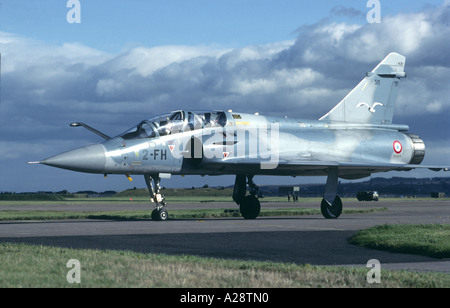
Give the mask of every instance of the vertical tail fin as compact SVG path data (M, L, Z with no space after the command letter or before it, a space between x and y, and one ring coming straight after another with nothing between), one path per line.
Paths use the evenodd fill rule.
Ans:
M404 70L406 58L398 53L390 53L387 57L376 66L372 71L367 73L365 78L340 102L329 112L319 119L324 121L354 123L381 124L391 124L392 122L398 87L400 78L406 77Z

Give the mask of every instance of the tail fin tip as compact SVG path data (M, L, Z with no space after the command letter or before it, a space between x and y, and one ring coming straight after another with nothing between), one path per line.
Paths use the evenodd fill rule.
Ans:
M370 72L367 73L365 78L342 100L329 112L318 120L324 121L352 123L377 124L392 124L395 104L399 82L400 78L405 78L406 74L404 70L406 57L395 52L391 52ZM369 108L359 108L365 106Z

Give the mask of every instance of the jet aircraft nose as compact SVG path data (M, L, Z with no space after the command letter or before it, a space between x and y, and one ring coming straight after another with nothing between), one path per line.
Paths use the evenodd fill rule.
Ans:
M46 159L39 163L59 168L82 172L95 173L103 173L105 166L106 159L105 156L105 149L103 145L97 144L83 147L59 154Z

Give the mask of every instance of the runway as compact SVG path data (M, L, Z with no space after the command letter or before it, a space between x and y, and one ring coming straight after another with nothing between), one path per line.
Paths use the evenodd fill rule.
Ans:
M151 220L129 221L94 220L64 220L58 221L0 222L0 242L16 242L76 248L127 250L145 253L188 254L209 257L294 263L300 264L325 265L366 266L368 260L375 259L380 261L382 269L402 269L420 271L437 271L450 273L450 261L414 255L384 252L350 245L346 240L358 231L372 226L385 224L424 223L450 223L450 200L445 199L428 201L402 200L393 202L385 201L367 203L361 202L346 202L343 208L356 207L387 207L387 211L359 214L342 214L340 218L333 220L324 219L321 215L286 217L260 217L254 220L245 220L241 218L213 219L181 219L157 222ZM47 206L15 205L15 209L38 209L43 207L47 209L69 208L83 210L149 209L149 205L136 203L112 204L101 204L51 205ZM204 204L170 204L167 210L188 207L204 207L237 208L233 203L209 203ZM305 208L311 207L318 208L318 203L286 203L262 203L262 208L291 206ZM0 210L10 210L12 206L1 206Z

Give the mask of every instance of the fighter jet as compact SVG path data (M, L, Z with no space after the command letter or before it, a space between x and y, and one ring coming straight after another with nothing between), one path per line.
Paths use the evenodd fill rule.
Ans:
M326 187L320 206L323 216L329 219L338 218L342 212L342 202L337 193L338 179L360 179L375 173L394 170L407 171L417 168L428 168L435 171L448 170L448 167L419 165L425 157L425 143L415 134L409 133L409 126L392 123L396 98L400 80L405 77L405 57L397 53L390 53L346 96L329 112L317 120L294 119L220 110L204 111L179 110L146 119L116 137L111 137L83 123L71 123L73 127L83 126L104 139L102 143L82 147L33 163L37 163L79 172L105 174L124 174L130 179L130 175L143 175L154 207L151 219L162 222L168 218L165 199L160 190L160 180L175 175L236 175L232 198L239 206L240 212L245 219L255 219L260 213L260 190L253 180L255 175L282 176L327 176Z

